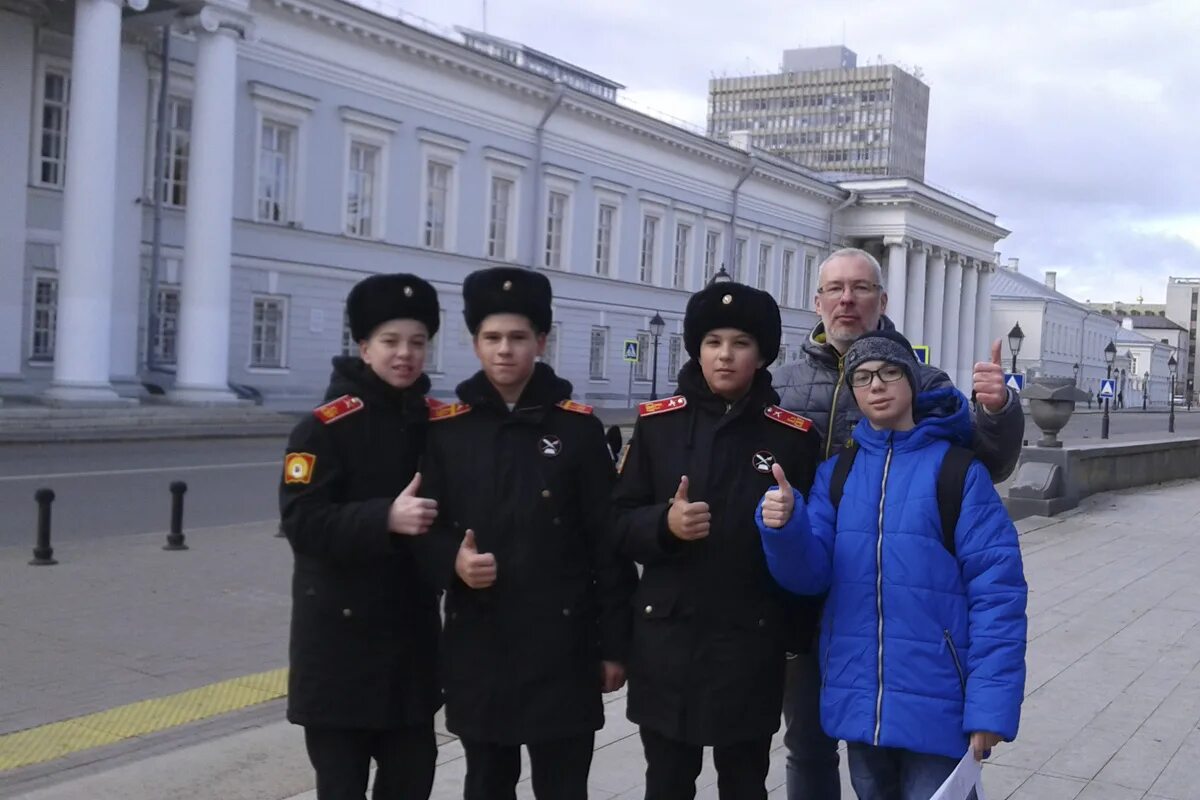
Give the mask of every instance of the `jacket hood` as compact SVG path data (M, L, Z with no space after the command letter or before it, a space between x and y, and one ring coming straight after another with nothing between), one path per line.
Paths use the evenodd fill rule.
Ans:
M405 389L399 389L388 384L377 376L374 371L357 356L337 356L332 359L332 374L323 399L327 401L349 394L359 396L371 404L395 407L422 416L426 415L425 397L431 387L431 381L423 372L412 385Z
M551 367L538 361L529 380L514 408L515 411L547 408L563 400L570 399L574 387L570 382L558 376ZM481 370L457 386L456 392L461 401L475 407L489 407L508 412L507 405L496 389L487 378L485 373Z
M836 369L841 356L832 345L827 342L824 322L820 321L812 330L808 338L802 346L803 350L813 358ZM886 314L881 316L877 330L896 330L895 325Z
M890 446L897 450L917 450L937 441L947 441L954 445L971 448L973 428L967 398L955 388L947 387L919 394L916 403L916 426L910 431L875 430L865 417L859 421L853 432L853 437L859 446L868 451L879 452L885 451Z

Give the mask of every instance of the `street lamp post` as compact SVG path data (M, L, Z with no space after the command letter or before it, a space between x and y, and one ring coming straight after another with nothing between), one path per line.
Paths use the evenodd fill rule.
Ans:
M1077 361L1073 366L1073 381L1074 385L1078 386L1078 381L1080 369L1080 365Z
M1012 357L1012 366L1011 373L1016 375L1017 369L1017 357L1021 349L1025 336L1022 331L1018 322L1016 322L1008 335L1008 341Z
M733 281L732 276L727 272L723 263L722 263L719 269L709 281L709 285L731 282Z
M1148 403L1149 385L1148 385L1150 374L1148 370L1144 373L1142 390L1143 396L1143 411L1147 411Z
M1173 355L1169 358L1168 365L1170 372L1170 394L1169 401L1170 405L1169 410L1169 433L1175 433L1175 398L1177 361Z
M1111 398L1105 396L1104 401L1104 409L1103 413L1101 438L1105 440L1109 438L1110 424L1110 412ZM1110 341L1104 350L1104 355L1107 368L1107 379L1111 381L1112 375L1112 370L1116 355L1116 348L1114 342Z
M665 328L665 322L657 311L648 324L653 338L652 384L651 387L651 400L657 400L657 384L658 354L660 338Z

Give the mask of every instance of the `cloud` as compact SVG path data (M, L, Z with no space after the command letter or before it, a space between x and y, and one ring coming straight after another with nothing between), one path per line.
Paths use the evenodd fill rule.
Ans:
M1141 286L1148 301L1165 296L1166 275L1200 275L1195 226L1180 230L1179 222L1200 207L1200 103L1195 102L1195 82L1200 76L1200 3L1171 0L983 0L972 4L954 0L806 0L787 4L772 0L744 0L735 6L714 0L573 0L494 0L487 4L490 31L553 54L627 85L626 97L703 127L709 77L776 71L786 48L842 43L859 53L859 63L889 62L920 69L931 90L927 180L970 198L996 214L1014 233L999 245L1007 256L1020 256L1023 270L1059 269L1066 291L1081 298L1131 299ZM481 25L482 2L460 0L390 0L443 24Z

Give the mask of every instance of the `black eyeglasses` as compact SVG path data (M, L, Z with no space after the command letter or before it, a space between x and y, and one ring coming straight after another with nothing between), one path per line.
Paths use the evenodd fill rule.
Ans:
M850 385L855 388L861 388L869 386L877 375L883 383L890 383L898 381L905 377L905 371L901 367L888 364L877 370L857 369L850 375L849 380Z

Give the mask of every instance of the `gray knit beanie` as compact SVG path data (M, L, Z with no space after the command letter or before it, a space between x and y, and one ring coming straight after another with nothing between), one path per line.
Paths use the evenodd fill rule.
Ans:
M864 363L871 361L880 361L901 367L904 371L912 389L914 401L918 393L918 384L917 375L919 364L911 344L903 335L894 330L878 330L864 334L854 342L845 355L843 364L847 382L855 370Z

